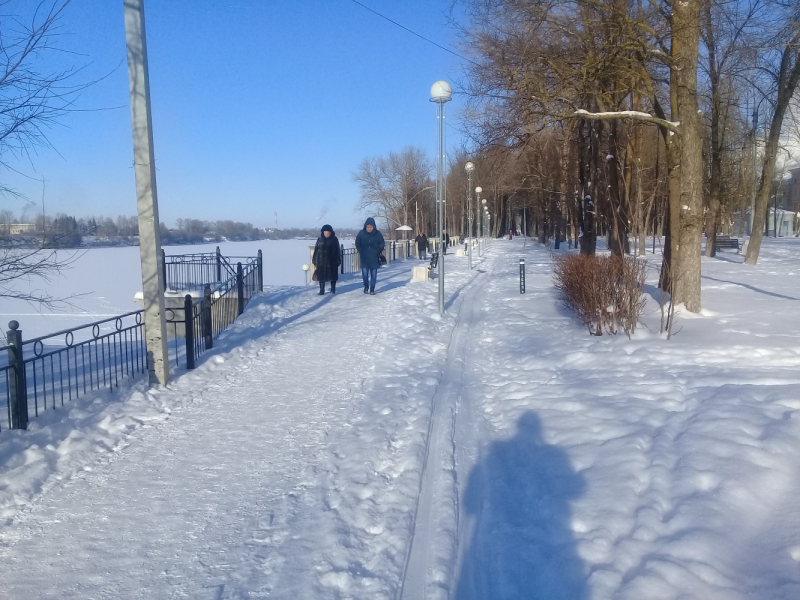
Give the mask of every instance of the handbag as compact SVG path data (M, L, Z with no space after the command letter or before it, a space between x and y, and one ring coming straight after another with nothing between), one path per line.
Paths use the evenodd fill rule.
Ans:
M315 269L312 275L312 281L318 281L317 270Z
M381 251L378 256L379 264L382 266L387 264L387 260L385 256L383 251Z

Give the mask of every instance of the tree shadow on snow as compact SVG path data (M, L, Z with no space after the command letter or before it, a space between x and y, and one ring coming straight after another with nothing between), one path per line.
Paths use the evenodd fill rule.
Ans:
M772 292L756 287L752 285L740 282L720 279L706 275L701 275L701 279L706 279L717 282L740 286L751 290L760 293L778 298L796 301L800 300L800 299L794 297L788 296L774 292Z
M472 470L461 503L466 516L465 521L474 523L469 548L462 552L460 573L455 596L456 600L500 599L557 600L579 600L587 598L586 569L577 552L571 529L570 501L583 494L585 487L585 479L575 472L566 453L556 446L543 442L539 417L531 410L519 418L517 435L508 440L494 442L487 453Z

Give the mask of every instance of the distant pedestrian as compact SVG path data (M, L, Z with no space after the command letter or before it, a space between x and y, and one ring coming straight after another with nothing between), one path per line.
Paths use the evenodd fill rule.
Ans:
M379 258L379 254L384 250L385 244L382 233L378 230L372 217L366 219L364 227L356 236L355 245L358 252L364 286L364 294L368 293L374 295L377 276L377 271L380 265Z
M509 230L509 239L513 239L514 234L513 230Z
M421 260L427 260L427 252L429 244L427 236L423 233L421 233L415 238L416 246L417 244L418 255Z
M442 233L443 250L443 254L447 255L447 249L449 245L450 241L449 235L447 234L446 230L443 230Z
M327 224L321 228L320 236L316 242L312 262L315 267L315 275L319 283L320 290L318 295L324 295L325 291L325 282L330 281L331 294L335 294L338 277L339 267L341 264L341 249L340 244L331 226Z

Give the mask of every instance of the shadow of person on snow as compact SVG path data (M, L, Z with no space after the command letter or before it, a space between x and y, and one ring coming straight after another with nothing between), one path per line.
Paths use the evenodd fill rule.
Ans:
M576 551L576 543L572 535L570 501L581 495L585 488L584 478L574 472L567 454L556 446L543 443L540 419L532 410L519 418L517 434L511 439L492 443L487 454L477 463L470 474L465 493L461 500L467 525L472 522L472 535L468 548L463 551L455 599L460 600L498 599L579 600L587 597L585 568Z

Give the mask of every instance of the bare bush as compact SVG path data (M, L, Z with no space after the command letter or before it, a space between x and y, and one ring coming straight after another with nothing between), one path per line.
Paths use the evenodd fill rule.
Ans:
M555 286L561 293L563 301L569 310L577 314L592 335L600 335L604 332L616 334L620 328L629 336L634 332L645 303L642 291L644 287L646 263L633 257L578 255L569 255L554 258L553 277Z

